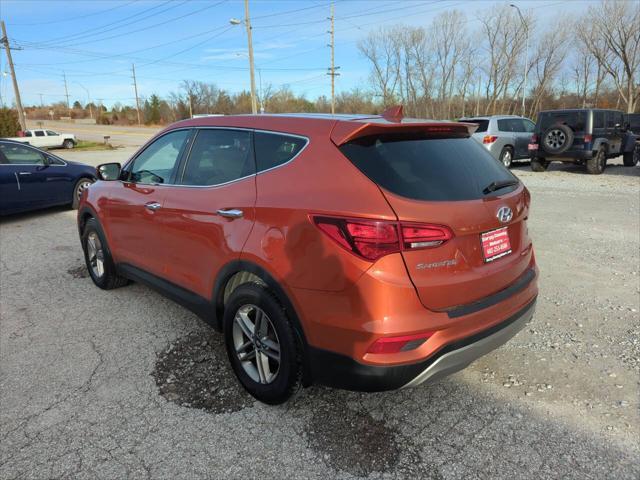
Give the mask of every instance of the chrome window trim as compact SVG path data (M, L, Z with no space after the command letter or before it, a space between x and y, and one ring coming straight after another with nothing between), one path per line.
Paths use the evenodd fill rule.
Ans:
M305 144L296 155L287 161L274 167L226 182L210 185L196 185L174 184L150 184L154 186L158 186L192 188L215 188L224 186L259 175L263 173L271 171L284 166L290 163L298 157L307 147L310 143L310 139L305 136L285 132L256 129L241 127L226 127L204 126L202 127L192 127L192 129L197 130L211 129L218 130L231 130L263 133L268 134L288 136L303 139ZM189 155L186 160L187 163L190 158L190 150ZM255 158L255 148L254 150L254 160Z

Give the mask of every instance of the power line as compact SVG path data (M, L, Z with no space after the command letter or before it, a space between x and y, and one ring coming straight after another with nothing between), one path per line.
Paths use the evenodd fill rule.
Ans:
M74 17L69 17L59 20L55 20L42 22L28 23L12 23L11 26L31 26L48 25L58 23L63 23L75 21L93 16L100 15L125 7L134 3L137 0L132 0L128 2L111 8L88 14L78 16Z

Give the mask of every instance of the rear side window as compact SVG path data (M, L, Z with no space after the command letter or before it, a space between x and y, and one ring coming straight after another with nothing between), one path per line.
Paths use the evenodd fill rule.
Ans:
M540 120L541 130L543 131L554 125L564 124L570 127L574 131L584 131L586 124L586 112L582 111L571 111L567 112L544 112L540 114Z
M38 131L35 131L35 136L40 137L46 136L45 135L44 131L40 130L36 130Z
M255 165L251 145L251 132L242 130L212 129L202 129L198 133L192 147L190 155L185 167L183 177L179 183L183 185L208 186L218 185L249 176L255 173Z
M455 138L433 139L402 135L387 135L361 138L339 147L343 154L359 169L374 182L393 193L412 199L430 201L450 201L471 200L485 197L483 190L492 182L515 180L514 176L500 163L495 160L479 143L470 138ZM499 191L501 194L517 188L513 186Z
M256 155L257 171L261 172L283 164L289 161L299 153L303 149L307 142L304 138L282 134L259 132L254 132L254 142Z
M466 123L474 123L478 125L478 127L475 132L476 133L482 132L486 132L488 128L489 122L489 120L460 120Z
M514 123L512 119L500 119L498 120L497 121L498 129L499 131L508 132L512 132L516 131Z
M605 126L604 112L594 112L593 114L594 128L604 128Z

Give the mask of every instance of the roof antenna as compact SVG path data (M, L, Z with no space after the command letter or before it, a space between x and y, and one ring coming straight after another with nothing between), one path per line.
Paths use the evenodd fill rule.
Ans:
M403 105L395 105L397 106L392 106L384 110L381 116L385 119L391 122L401 122L403 116Z

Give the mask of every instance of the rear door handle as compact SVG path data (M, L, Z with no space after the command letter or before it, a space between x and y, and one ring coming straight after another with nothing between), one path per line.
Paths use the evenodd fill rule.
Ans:
M157 202L152 202L145 204L145 208L146 208L149 210L153 211L157 210L161 208L161 204Z
M243 217L243 211L238 209L219 209L221 210L217 210L217 214L224 217L229 218L239 218Z
M19 175L31 175L31 172L19 172Z

